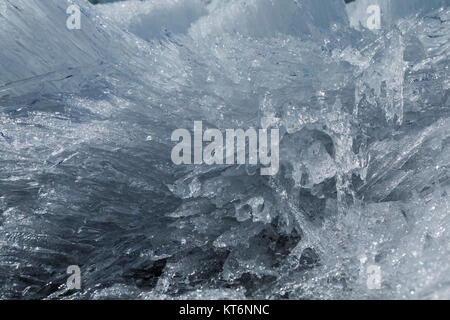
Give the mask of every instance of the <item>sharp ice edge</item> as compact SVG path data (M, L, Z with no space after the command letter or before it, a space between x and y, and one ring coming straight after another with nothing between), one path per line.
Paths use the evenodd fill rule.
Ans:
M69 298L252 298L423 298L446 299L450 298L449 171L449 6L431 10L433 0L422 14L412 15L399 4L389 18L392 25L376 33L349 28L344 7L337 0L325 8L316 1L153 1L134 1L95 6L81 0L69 1L82 7L83 27L74 33L64 28L68 1L0 0L0 159L4 170L0 171L0 297ZM220 129L257 125L262 117L275 115L281 119L280 174L268 179L255 174L253 167L174 167L170 161L170 134L174 128L189 127L199 118ZM83 291L76 293L65 291L65 268L72 263L83 267ZM382 269L382 289L368 290L366 269L373 264Z

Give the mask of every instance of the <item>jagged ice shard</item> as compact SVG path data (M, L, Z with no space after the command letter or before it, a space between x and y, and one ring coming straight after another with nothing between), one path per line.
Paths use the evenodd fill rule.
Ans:
M311 299L450 299L450 110L449 91L450 1L362 0L350 1L312 0L151 0L92 4L85 0L0 0L0 298L101 299L220 299L224 298ZM259 165L175 165L171 160L171 133L178 128L192 128L194 121L203 121L203 127L219 129L261 127L265 118L276 118L280 136L280 169L275 176L261 176ZM79 265L82 273L82 290L67 289L67 266ZM71 30L66 26L70 4L81 8L81 30ZM381 9L379 29L367 28L366 6L373 4Z

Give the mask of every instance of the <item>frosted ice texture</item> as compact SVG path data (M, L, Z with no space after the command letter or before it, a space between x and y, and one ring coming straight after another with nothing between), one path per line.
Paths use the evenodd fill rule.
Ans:
M349 26L362 13L351 10L339 1L295 0L211 0L161 0L120 2L93 6L84 0L0 0L0 298L207 298L407 298L450 299L449 168L450 129L449 106L449 63L450 7L448 1L377 1L390 13L383 17L381 31ZM192 128L194 120L203 120L207 126L221 129L260 126L262 117L279 117L281 171L274 177L261 177L256 166L174 166L170 159L170 133L177 128ZM83 286L82 291L67 291L65 284L67 265L81 265ZM66 9L72 3L82 8L82 30L65 29ZM380 266L382 283L379 290L369 290L367 269L372 265Z

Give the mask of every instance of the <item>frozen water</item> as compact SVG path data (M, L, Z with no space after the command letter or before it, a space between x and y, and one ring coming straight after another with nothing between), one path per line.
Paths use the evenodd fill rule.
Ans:
M393 298L450 299L450 233L449 184L450 144L449 71L450 1L372 0L382 8L381 30L364 28L364 0L354 2L315 0L164 0L130 1L93 5L85 0L0 0L0 191L0 298L138 298L142 299L253 298ZM260 176L258 166L175 166L171 161L171 132L177 128L191 128L195 119L218 129L258 127L266 116L280 118L280 170L276 176ZM82 291L69 291L65 286L68 265L80 265L82 273ZM66 29L67 7L71 4L80 5L82 12L82 30ZM373 288L371 270L380 270L380 282Z

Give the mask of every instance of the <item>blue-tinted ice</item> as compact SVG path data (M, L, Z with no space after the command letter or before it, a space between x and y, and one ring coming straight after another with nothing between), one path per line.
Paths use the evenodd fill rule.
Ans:
M147 299L199 298L346 299L365 298L450 299L450 130L449 73L450 1L373 0L382 8L381 30L369 30L363 26L365 8L341 1L311 0L164 0L132 1L93 5L85 0L0 0L0 298L124 298ZM258 127L264 117L279 117L281 170L274 177L260 176L254 166L175 166L170 159L172 130L191 127L196 119L218 129ZM66 8L73 3L82 7L82 30L66 29ZM80 265L82 273L82 291L66 290L67 266ZM380 271L378 288L371 287L372 270Z

